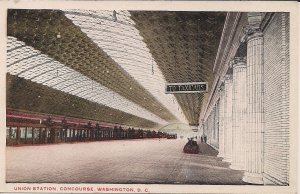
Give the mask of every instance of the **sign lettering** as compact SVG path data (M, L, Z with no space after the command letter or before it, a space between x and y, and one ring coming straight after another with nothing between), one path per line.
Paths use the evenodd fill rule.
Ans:
M201 93L206 92L208 91L207 82L193 82L189 83L167 83L165 88L165 92L166 94L179 93Z

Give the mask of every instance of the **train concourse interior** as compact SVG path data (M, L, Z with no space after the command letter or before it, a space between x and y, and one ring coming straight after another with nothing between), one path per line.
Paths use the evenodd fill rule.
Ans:
M7 9L6 63L6 169L5 182L10 183L75 183L209 185L267 185L288 186L290 182L290 54L289 46L290 18L289 12L240 12L101 10L71 9Z

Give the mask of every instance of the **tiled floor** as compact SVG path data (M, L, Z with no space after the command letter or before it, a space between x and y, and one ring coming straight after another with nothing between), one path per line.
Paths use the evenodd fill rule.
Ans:
M228 168L229 164L216 157L217 152L205 144L201 144L201 153L196 155L183 153L182 149L186 141L181 140L155 139L148 139L146 140L133 140L111 141L68 144L63 144L36 146L14 147L7 147L7 158L6 160L7 168L6 172L7 182L27 182L84 183L136 183L189 184L246 184L241 180L243 173L240 171L232 170Z

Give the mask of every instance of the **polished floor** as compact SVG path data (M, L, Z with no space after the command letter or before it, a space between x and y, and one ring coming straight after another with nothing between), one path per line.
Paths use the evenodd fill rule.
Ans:
M48 145L15 147L6 147L6 182L37 182L60 183L148 183L152 184L156 183L163 184L245 184L242 180L243 172L229 169L229 163L222 162L220 158L216 157L217 152L204 143L200 145L201 153L196 155L183 153L182 149L186 141L184 140L160 139L147 139L143 140L131 140L111 141Z

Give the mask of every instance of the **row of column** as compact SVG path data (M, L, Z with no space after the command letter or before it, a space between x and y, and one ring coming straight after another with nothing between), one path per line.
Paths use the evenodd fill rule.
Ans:
M203 133L207 136L207 143L214 147L214 148L219 149L219 103L217 103L216 106L214 106L210 113L210 114L207 118L205 123L204 124L204 129Z
M220 107L219 128L219 155L217 156L223 157L224 161L231 163L230 168L246 171L245 172L243 180L246 182L258 184L263 184L262 174L263 170L263 142L264 120L264 114L263 103L264 99L263 84L263 37L261 32L257 29L253 30L247 35L247 57L236 57L231 61L232 73L224 76L224 81L219 90L220 98L219 103Z

